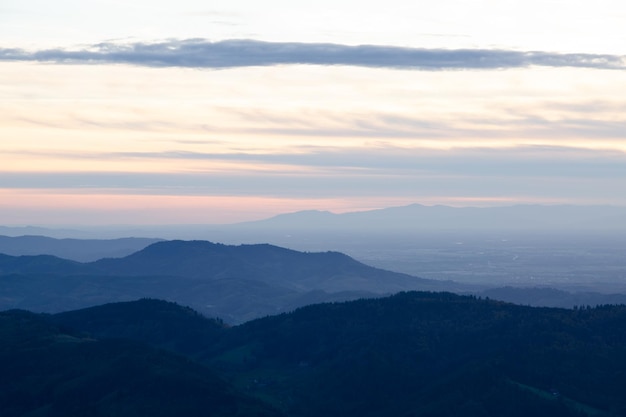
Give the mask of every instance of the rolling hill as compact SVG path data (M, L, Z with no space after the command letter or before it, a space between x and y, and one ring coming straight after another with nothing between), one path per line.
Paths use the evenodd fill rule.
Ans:
M202 241L166 241L155 243L125 258L112 258L86 263L66 260L46 255L14 257L0 254L0 308L20 308L43 312L57 312L117 301L129 301L145 297L165 299L191 306L209 316L218 316L230 323L238 323L255 318L284 311L315 302L346 300L413 289L428 290L449 290L464 288L451 282L434 281L369 267L343 254L334 252L316 253L303 253L266 244L231 246Z
M0 414L5 417L42 416L50 417L161 416L254 416L280 417L280 413L269 406L239 391L204 367L185 358L129 340L98 340L58 327L43 317L23 311L0 312L0 388Z
M286 414L294 417L325 416L360 417L396 415L409 416L626 416L626 306L605 306L572 310L527 307L448 293L409 292L382 298L307 306L292 312L255 320L228 329L207 321L206 336L192 336L203 332L201 321L185 308L154 300L112 305L57 315L51 318L57 325L70 326L96 337L131 337L182 353L187 352L239 388L281 409ZM178 327L168 340L161 336L166 328ZM124 321L112 318L128 316L128 328L124 329ZM154 325L165 317L170 317L161 325ZM133 319L133 311L140 313Z

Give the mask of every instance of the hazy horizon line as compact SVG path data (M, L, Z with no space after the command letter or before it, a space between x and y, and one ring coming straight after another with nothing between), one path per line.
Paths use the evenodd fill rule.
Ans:
M260 222L278 217L304 213L324 213L337 216L356 213L364 213L413 207L456 209L475 209L482 210L516 208L528 207L543 208L586 208L626 210L626 205L608 204L587 204L565 203L524 203L489 205L480 206L476 205L425 204L419 203L411 203L403 205L395 205L369 209L337 211L318 209L309 209L281 212L261 218L223 223L203 223L199 222L189 223L145 223L140 224L128 223L95 224L91 223L75 223L71 224L65 223L39 223L17 224L0 224L0 229L23 229L34 228L58 230L83 227L96 229L125 228L135 228L140 229L154 227L194 227L198 226L209 227L219 227ZM79 232L82 230L70 230Z

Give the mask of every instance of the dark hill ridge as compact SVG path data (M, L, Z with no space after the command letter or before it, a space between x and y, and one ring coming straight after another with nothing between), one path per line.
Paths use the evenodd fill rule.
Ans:
M227 333L223 346L215 352L214 366L232 367L232 352L247 346L254 348L240 370L241 375L259 374L272 375L270 371L280 362L286 371L302 363L315 370L311 374L294 378L283 386L303 384L306 388L295 406L304 416L440 415L576 415L583 408L596 415L626 415L626 402L623 395L626 384L626 306L607 306L595 309L569 310L525 307L445 293L401 293L392 297L304 307L292 313L249 322ZM549 392L557 392L564 399L560 405L544 400ZM284 390L259 387L259 391L284 395ZM315 390L315 398L308 395L308 389Z
M139 307L132 307L132 303L74 312L53 317L62 324L69 316L77 329L88 330L94 321L108 323L106 315L137 310L148 323L168 312L181 330L176 336L190 343L194 356L242 389L281 407L290 416L368 417L394 415L411 416L626 416L626 306L606 306L573 310L527 307L447 293L409 292L383 298L306 306L290 313L255 320L236 327L219 329L208 342L199 342L185 333L196 334L196 320L185 308L154 301L141 301ZM98 327L94 334L126 335L122 321ZM136 326L140 321L129 317L130 327ZM149 325L155 333L161 330Z
M206 318L191 308L182 306L172 302L153 299L142 299L138 301L114 303L61 313L54 315L53 322L68 328L78 329L100 339L105 338L124 338L148 343L155 346L186 355L193 355L213 344L226 328L222 321Z
M237 390L204 367L185 358L128 340L95 340L56 326L43 317L22 311L0 312L0 388L0 416L5 417L44 416L51 417L159 416L163 417L180 416L215 417L238 416L279 417L281 413Z

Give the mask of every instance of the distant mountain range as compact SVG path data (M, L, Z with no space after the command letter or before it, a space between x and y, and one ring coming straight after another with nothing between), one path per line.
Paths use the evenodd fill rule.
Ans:
M0 252L16 256L46 254L82 262L90 262L103 258L115 258L127 256L160 239L191 239L212 241L231 245L264 243L306 252L334 251L344 253L363 263L380 268L432 279L457 281L466 284L493 286L538 286L555 285L565 291L618 292L626 293L626 283L621 276L626 267L626 259L622 255L626 249L626 208L610 206L538 205L523 205L500 207L471 207L427 206L415 204L406 206L338 214L320 211L305 211L280 215L260 221L226 225L210 225L98 226L80 230L0 227L1 232L15 237L0 237ZM73 237L81 240L47 240L16 233L36 234ZM117 239L128 236L147 236L152 238ZM84 239L89 236L101 239Z
M29 235L40 235L53 237L90 238L117 238L129 236L149 236L167 239L196 239L226 242L264 242L263 236L274 237L292 233L300 234L304 232L330 235L351 234L379 234L392 235L422 232L466 231L477 232L510 231L539 232L626 232L626 207L599 205L584 206L574 205L516 205L497 207L453 207L440 205L430 206L411 204L411 205L337 214L325 211L311 210L282 214L263 220L223 225L216 224L178 225L151 225L79 227L60 229L37 227L0 227L0 235L14 236Z
M237 224L240 228L283 229L310 229L359 231L391 231L395 232L424 230L453 231L467 230L484 231L500 230L549 231L603 231L626 230L626 207L608 206L542 205L521 205L498 207L472 207L428 206L417 204L366 211L335 214L324 211L304 211L279 215L266 220Z

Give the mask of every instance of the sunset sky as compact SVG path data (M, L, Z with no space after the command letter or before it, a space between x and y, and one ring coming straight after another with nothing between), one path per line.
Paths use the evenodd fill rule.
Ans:
M158 1L1 0L0 17L0 225L22 225L227 223L265 218L275 214L310 209L344 212L416 203L473 206L524 204L606 204L626 206L626 2L620 0L570 1L446 0L413 3L405 0L292 2L279 0L211 2L191 0Z

